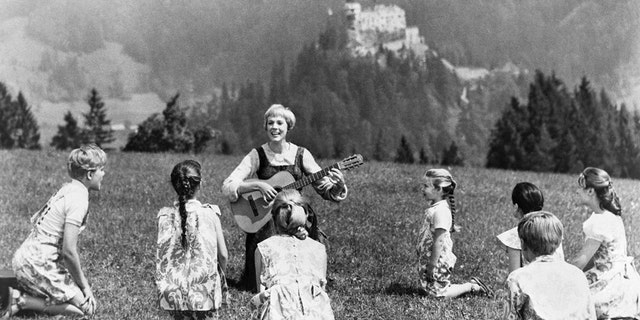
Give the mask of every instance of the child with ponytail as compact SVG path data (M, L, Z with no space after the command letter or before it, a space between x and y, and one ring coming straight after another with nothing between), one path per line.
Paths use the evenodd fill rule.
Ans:
M251 303L255 309L252 318L261 320L296 319L332 320L334 317L329 298L325 290L326 280L327 258L325 246L321 243L311 238L305 227L308 216L308 201L296 190L284 190L275 197L271 210L275 227L276 234L259 243L255 252L256 284L260 291L251 299Z
M160 306L166 310L170 310L176 319L189 318L205 318L222 305L227 288L224 273L228 254L219 217L221 213L217 205L201 204L196 198L201 185L201 165L195 160L187 160L176 164L171 173L171 183L179 198L173 206L162 208L158 214L158 234L156 263L156 284L159 291Z
M583 231L585 235L585 239L582 249L572 263L584 271L594 299L596 312L598 319L622 318L629 319L640 319L640 278L634 264L634 258L627 255L627 243L620 202L613 187L611 179L607 172L598 168L588 167L578 176L578 189L576 195L578 204L586 206L593 214L583 223Z
M419 234L419 242L417 246L419 269L420 287L430 295L440 297L453 298L469 292L475 292L493 295L492 290L476 277L472 278L470 282L463 284L450 284L450 277L457 259L452 250L453 244L451 234L454 230L455 201L454 192L456 184L451 174L446 169L431 169L425 173L421 186L422 193L430 206L426 211L424 217L424 222Z

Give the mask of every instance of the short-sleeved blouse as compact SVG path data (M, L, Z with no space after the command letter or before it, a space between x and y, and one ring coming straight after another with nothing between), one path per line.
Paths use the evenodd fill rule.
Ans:
M593 263L599 264L598 257L605 254L603 250L607 250L606 257L607 263L611 261L622 261L626 260L627 254L627 249L626 235L623 223L622 218L608 211L599 214L593 213L583 224L583 231L587 239L594 239L606 245L601 247L596 254L596 258Z
M44 232L48 235L57 238L62 238L64 231L64 224L69 223L78 226L83 230L85 226L89 203L89 195L88 190L84 184L77 180L73 179L72 181L62 186L48 201L41 209L32 216L31 221L35 228L40 232Z

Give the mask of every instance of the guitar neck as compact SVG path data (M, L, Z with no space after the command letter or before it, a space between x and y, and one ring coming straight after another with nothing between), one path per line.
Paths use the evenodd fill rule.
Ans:
M336 163L319 171L310 175L306 176L301 179L281 188L284 189L300 189L318 180L327 175L331 169L335 168L339 168L339 164Z

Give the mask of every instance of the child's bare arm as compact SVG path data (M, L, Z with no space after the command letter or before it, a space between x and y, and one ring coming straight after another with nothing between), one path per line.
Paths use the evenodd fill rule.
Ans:
M587 266L595 253L600 246L601 242L595 239L587 238L580 252L577 256L572 262L573 265L584 271Z
M516 249L508 247L506 248L507 252L509 268L509 273L510 273L519 268L522 266L521 259L521 250Z
M443 236L446 232L446 229L436 228L433 234L433 242L431 255L429 263L429 267L430 271L436 266L442 252Z
M78 235L80 231L79 227L70 223L66 223L64 228L63 245L63 254L65 265L73 278L84 294L85 302L89 303L88 309L83 306L79 306L84 313L92 314L95 307L96 302L90 287L80 265L80 258L77 249L77 245Z

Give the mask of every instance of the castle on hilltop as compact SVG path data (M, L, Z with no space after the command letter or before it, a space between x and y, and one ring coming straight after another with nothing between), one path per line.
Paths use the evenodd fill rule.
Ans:
M424 41L424 37L420 36L418 28L414 26L410 27L406 25L405 11L396 5L376 5L372 8L362 8L361 4L352 0L346 0L344 8L347 25L347 32L348 38L347 47L353 56L358 56L375 55L381 46L388 50L399 52L402 50L411 50L418 55L423 55L428 48Z

